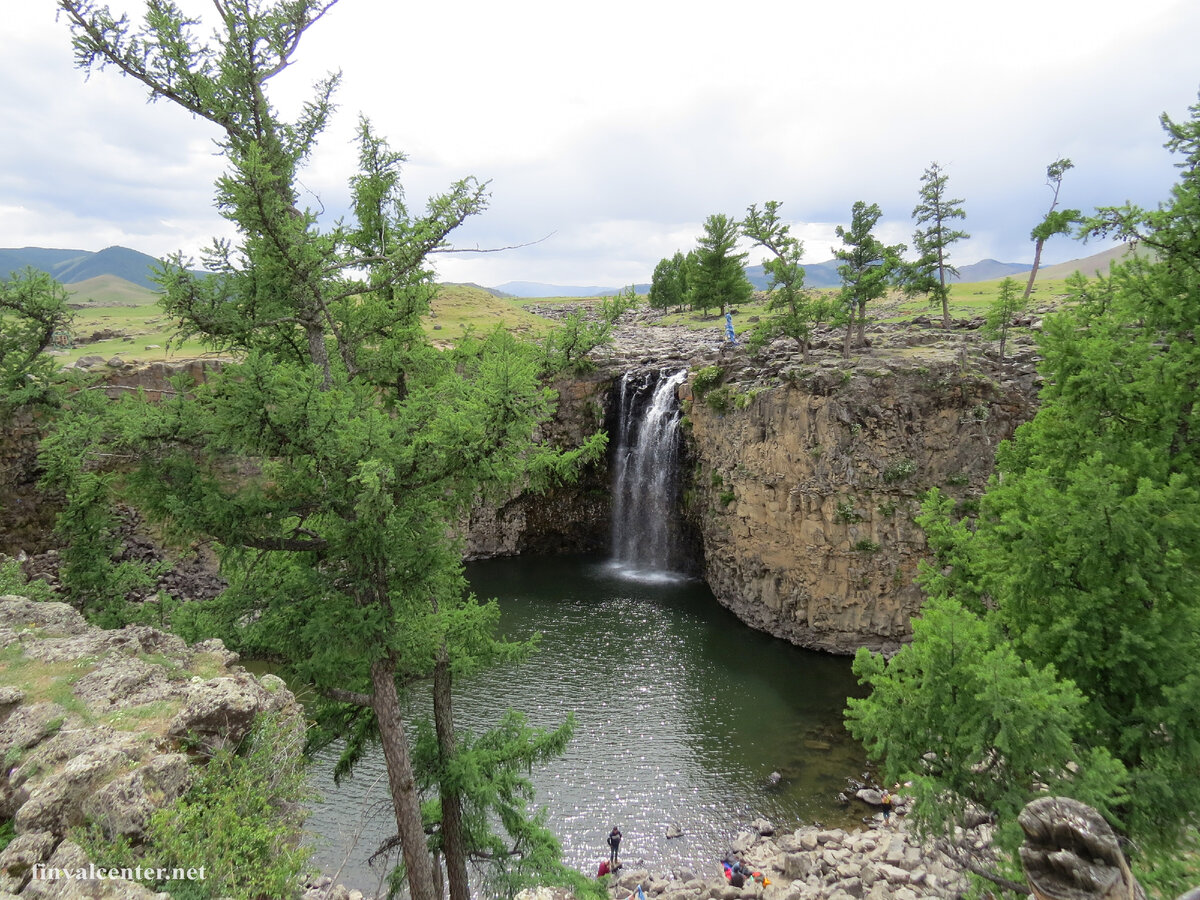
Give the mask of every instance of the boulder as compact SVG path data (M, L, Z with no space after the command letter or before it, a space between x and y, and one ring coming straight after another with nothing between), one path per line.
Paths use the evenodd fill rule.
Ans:
M157 893L140 884L119 878L106 878L102 880L64 878L55 880L38 878L30 880L21 894L22 898L33 900L171 900L169 893ZM75 873L81 870L87 871L93 863L79 846L69 841L63 841L46 864L48 870L61 870Z
M30 872L35 865L46 862L52 854L59 841L59 837L49 832L39 831L22 834L13 839L0 854L0 890L18 893L29 880Z
M142 766L133 771L119 775L91 795L83 804L83 811L86 817L100 826L106 838L110 840L122 835L135 841L142 836L152 814L155 810L176 800L185 792L195 775L186 756L176 753L155 756Z
M83 823L83 803L97 786L110 775L130 764L132 757L117 747L104 745L87 751L71 759L60 771L40 781L30 792L29 798L16 813L14 824L17 833L44 831L64 834L69 828Z
M246 673L237 673L206 680L195 680L188 686L185 705L168 726L168 736L209 755L222 747L236 746L248 734L259 712L279 711L294 704L294 697L277 678L266 676L260 681Z
M1019 851L1026 876L1037 900L1116 900L1121 897L1145 900L1145 893L1132 874L1113 830L1096 810L1078 801L1063 797L1042 797L1028 803L1017 819L1026 837Z

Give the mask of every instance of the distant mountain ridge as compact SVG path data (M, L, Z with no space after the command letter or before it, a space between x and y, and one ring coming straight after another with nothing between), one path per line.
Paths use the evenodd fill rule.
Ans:
M159 287L153 280L154 269L159 265L159 260L145 253L118 246L112 246L99 251L27 247L23 248L0 248L0 279L6 279L28 267L48 273L64 284L73 284L104 275L115 276L152 291L160 291Z
M98 251L30 247L20 248L0 248L0 281L28 267L46 272L68 286L103 276L109 276L124 280L149 291L160 292L159 286L153 281L153 274L160 261L154 257L125 247L114 246ZM496 287L482 287L497 296L530 299L558 297L589 297L612 296L624 288L616 287L562 285L523 281L511 281ZM1122 245L1091 256L1041 268L1038 275L1048 278L1062 278L1078 270L1089 276L1106 273L1110 263L1130 251ZM1011 275L1021 275L1030 271L1032 265L1021 263L1004 263L990 258L959 267L960 275L953 280L966 283L992 280ZM837 272L838 260L805 265L805 286L813 288L837 287L841 282ZM768 280L762 265L746 268L746 275L757 290L765 290ZM649 291L649 282L632 285L637 293L644 294Z

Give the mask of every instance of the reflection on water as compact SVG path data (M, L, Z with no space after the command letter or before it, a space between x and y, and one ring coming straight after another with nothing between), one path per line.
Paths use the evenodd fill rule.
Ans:
M533 772L537 793L569 863L590 874L607 852L605 837L614 824L623 831L622 857L665 870L680 862L712 870L738 828L760 815L789 830L803 823L850 824L833 799L849 777L863 771L863 754L841 727L841 709L855 687L849 660L807 652L747 628L717 604L705 585L695 580L627 578L606 563L580 558L521 559L472 564L467 571L476 593L500 599L504 633L519 639L539 630L544 635L538 652L523 663L482 673L456 685L456 712L460 726L478 732L490 726L508 707L523 711L534 726L554 727L574 711L577 730L564 755ZM333 759L322 761L316 780L325 800L314 807L308 828L323 837L318 863L331 874L350 853L341 880L368 891L376 884L362 860L394 830L381 755L363 764L353 779L333 788L329 775ZM681 826L684 837L668 841L664 833L672 823ZM777 786L767 784L773 770L784 776Z

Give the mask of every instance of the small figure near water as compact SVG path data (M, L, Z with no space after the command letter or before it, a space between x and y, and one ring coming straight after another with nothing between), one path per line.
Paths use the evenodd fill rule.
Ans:
M890 819L894 804L894 798L891 792L885 789L882 794L881 801L882 813L885 825L890 824Z
M622 834L618 827L614 826L612 830L608 835L607 842L610 849L610 866L613 871L619 867L618 858L620 842L622 838Z

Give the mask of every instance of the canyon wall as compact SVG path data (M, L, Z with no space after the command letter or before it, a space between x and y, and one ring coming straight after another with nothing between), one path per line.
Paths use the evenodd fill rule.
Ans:
M996 444L1032 415L1035 377L1030 366L989 366L981 356L971 363L931 356L863 360L854 365L827 360L818 365L792 366L770 377L753 370L723 370L725 381L714 387L704 383L716 374L710 368L683 388L692 461L685 514L693 520L703 539L704 576L719 601L748 623L808 648L848 654L860 646L892 651L910 635L909 619L918 609L922 596L914 583L918 560L927 554L923 535L914 521L922 494L935 485L957 500L961 511L973 509L992 469Z

